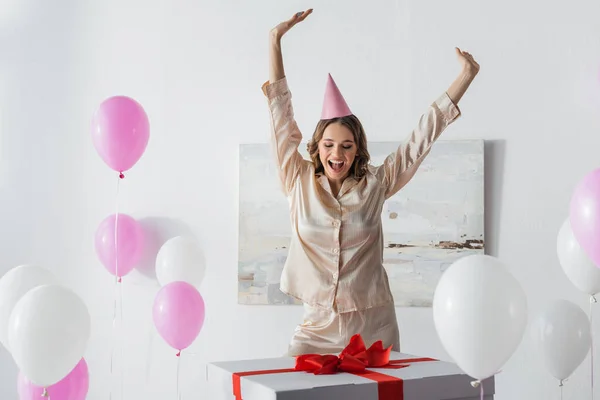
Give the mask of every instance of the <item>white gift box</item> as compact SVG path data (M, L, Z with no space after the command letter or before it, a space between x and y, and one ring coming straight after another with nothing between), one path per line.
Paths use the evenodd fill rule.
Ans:
M307 372L293 371L296 359L287 357L210 363L207 367L207 380L212 392L212 400L330 400L334 399L359 400L479 400L481 396L481 387L473 387L472 383L474 379L465 374L453 363L434 360L423 360L408 354L392 352L390 358L396 364L400 360L407 360L403 365L409 364L404 368L367 368L367 374L357 374L341 372L329 375L315 375ZM390 396L380 395L381 384L377 380L389 380L400 383L400 393ZM493 400L495 388L494 376L482 382L484 400ZM233 394L238 391L238 396Z

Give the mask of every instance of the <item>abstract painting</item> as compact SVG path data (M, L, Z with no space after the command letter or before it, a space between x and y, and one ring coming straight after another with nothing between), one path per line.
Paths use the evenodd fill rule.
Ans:
M384 237L384 266L387 271L396 306L415 307L431 307L436 286L442 273L456 260L467 255L484 253L484 140L438 140L411 181L399 192L385 202L382 213ZM238 285L238 303L256 305L301 304L279 291L279 280L287 255L290 238L288 203L280 188L271 147L267 144L245 144L240 146ZM372 165L379 165L401 143L397 142L369 142L369 149ZM306 159L307 154L301 151Z

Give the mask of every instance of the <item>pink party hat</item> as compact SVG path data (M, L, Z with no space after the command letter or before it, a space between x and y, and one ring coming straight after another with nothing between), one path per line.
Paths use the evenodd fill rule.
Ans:
M351 115L352 113L332 77L329 73L326 86L321 118L323 120L336 118Z

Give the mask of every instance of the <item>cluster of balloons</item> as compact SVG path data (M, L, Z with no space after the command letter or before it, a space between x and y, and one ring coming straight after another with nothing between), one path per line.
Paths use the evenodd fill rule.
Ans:
M175 237L166 242L159 251L156 262L156 273L161 288L155 298L153 309L153 321L159 333L168 344L180 352L189 346L195 340L203 325L205 316L205 306L204 301L198 289L204 277L204 269L199 248L194 239L183 237ZM92 120L92 141L99 155L110 168L118 172L120 177L137 163L145 151L149 140L149 123L147 115L142 106L134 100L125 96L114 96L101 103ZM104 219L97 228L95 236L95 248L99 259L106 269L120 281L122 277L130 273L139 262L143 254L144 242L144 232L139 223L132 217L126 214L118 213Z
M188 347L197 337L204 323L205 307L203 299L198 290L204 278L205 269L200 248L193 238L177 236L164 243L157 254L156 265L156 275L161 288L155 298L153 309L153 320L158 331L168 344L180 351ZM112 274L120 278L131 272L140 260L144 249L144 235L142 226L133 218L125 214L109 216L101 224L96 233L96 251L105 268Z
M89 381L87 364L83 357L91 332L91 319L87 308L82 299L69 289L59 284L57 278L49 270L33 265L23 265L12 269L0 278L0 342L11 354L20 371L18 379L18 391L20 400L36 400L44 396L57 399L84 400L87 396Z
M600 291L600 169L596 169L585 176L577 185L571 197L568 216L561 226L557 236L557 253L560 266L571 283L580 291L590 296L590 303L596 303L596 296ZM578 305L565 300L558 300L548 305L535 319L532 331L534 342L550 374L561 382L568 378L581 364L592 347L592 330L590 319ZM593 353L591 360L593 365Z
M560 299L547 304L534 319L531 328L532 339L536 350L548 372L562 384L581 364L591 348L591 326L589 318L579 306L567 300ZM600 269L595 266L577 240L572 229L570 218L566 218L560 227L557 237L557 253L559 262L565 274L576 288L589 295L591 300L595 301L594 295L600 291Z
M200 249L195 240L187 237L178 236L167 241L159 250L156 261L156 274L161 288L155 298L153 306L153 321L157 330L163 339L173 348L178 350L178 354L192 344L202 329L205 318L205 303L199 291L199 287L204 279L205 270Z
M124 178L123 172L127 171L137 163L145 151L149 140L149 121L146 112L138 102L128 96L113 96L103 101L93 115L91 127L92 142L102 160L112 169L118 172L120 180ZM96 229L95 238L95 250L100 261L111 275L115 276L116 282L120 283L123 277L131 272L141 259L144 243L144 237L142 228L134 218L126 214L116 213L105 218ZM115 319L116 315L117 298L115 299Z
M143 107L135 100L126 96L113 96L103 101L94 114L92 120L92 141L99 155L108 166L119 173L120 178L124 177L123 172L130 170L139 160L145 151L149 140L149 119ZM135 219L128 215L118 213L106 217L97 228L95 238L95 250L101 262L110 273L120 279L131 271L140 260L143 248L143 231Z
M518 282L498 259L485 255L475 255L462 258L452 264L442 276L435 291L433 305L434 323L442 344L450 356L464 372L480 381L495 375L512 355L520 343L527 327L528 311L526 295ZM589 295L592 303L596 302L595 296L600 292L600 168L588 174L577 186L571 198L569 215L560 228L557 239L557 251L559 262L564 272L576 288ZM559 298L547 305L533 318L530 331L536 349L549 373L562 384L581 364L592 347L592 336L590 318L577 304Z
M0 278L0 343L9 351L20 370L17 384L20 400L34 400L44 396L54 399L85 400L89 387L89 373L87 363L83 357L91 334L91 318L84 301L71 290L61 285L50 271L34 265L22 265L11 270ZM161 288L154 299L153 320L158 331L168 344L180 351L188 347L196 338L204 324L205 306L198 289L204 277L204 267L200 250L195 240L184 237L174 237L162 246L156 259L156 271ZM139 103L125 96L115 96L104 101L94 114L92 122L92 141L99 155L109 167L118 172L120 179L124 178L123 173L135 165L145 151L149 137L149 124L147 115ZM119 279L131 272L141 259L144 246L144 232L139 223L129 215L116 213L104 219L96 230L95 249L101 262L110 273Z
M161 288L155 298L153 309L153 321L159 333L169 345L180 351L188 347L197 337L204 323L205 307L203 299L198 290L203 280L205 272L201 251L197 242L189 237L177 236L164 243L157 254L156 263L156 275ZM100 225L96 233L95 247L99 258L108 271L119 278L129 274L138 264L144 251L144 231L140 224L130 216L123 213L106 218Z

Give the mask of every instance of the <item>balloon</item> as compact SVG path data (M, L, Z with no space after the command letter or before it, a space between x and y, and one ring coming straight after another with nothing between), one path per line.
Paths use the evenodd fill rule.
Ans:
M114 96L103 101L95 113L92 120L92 141L99 155L110 168L121 173L133 167L142 156L149 140L149 122L146 113L141 105L131 98L124 96Z
M571 225L568 218L562 223L557 239L557 250L559 262L564 272L577 289L589 295L594 295L600 292L600 268L596 267L585 253L575 238L571 229Z
M591 327L586 313L578 306L566 300L561 299L553 302L539 313L532 323L531 333L535 348L542 358L547 369L556 379L563 380L569 377L584 360L591 346Z
M89 312L83 301L71 290L58 285L44 285L37 287L26 293L16 305L11 315L9 325L9 341L13 357L21 372L36 386L47 387L58 382L67 376L82 359L90 336L91 324Z
M41 267L33 265L21 265L10 270L0 278L0 341L10 353L8 341L8 329L10 316L17 302L30 290L40 285L56 283L56 278L50 271Z
M96 252L100 260L105 267L111 274L120 277L127 275L136 266L140 260L143 252L143 229L135 219L128 215L124 214L118 214L118 218L113 214L103 220L97 229L95 237L95 246ZM117 225L117 251L115 251L115 225Z
M497 373L504 364L512 355L522 340L527 321L527 301L526 296L520 284L510 273L503 263L493 257L485 255L464 256L452 264L442 276L436 288L433 301L434 323L442 344L450 356L465 373L479 380L483 380Z
M198 288L203 280L205 273L205 268L202 253L197 242L191 238L178 236L169 240L162 246L157 255L156 262L156 273L159 284L163 286L171 282L182 281L186 282Z
M596 169L587 175L577 186L571 199L569 217L573 233L581 247L596 266L600 266L600 169Z
M66 377L57 383L47 388L47 394L49 399L62 400L85 400L89 389L89 379L88 368L86 360L82 359L79 363ZM44 392L44 388L35 385L30 381L21 373L19 373L18 380L18 392L20 400L40 400Z
M203 326L205 315L205 306L204 301L200 293L193 286L186 282L172 282L162 287L157 294L154 302L153 313L153 321L161 337L173 348L180 351L190 346L196 338Z

